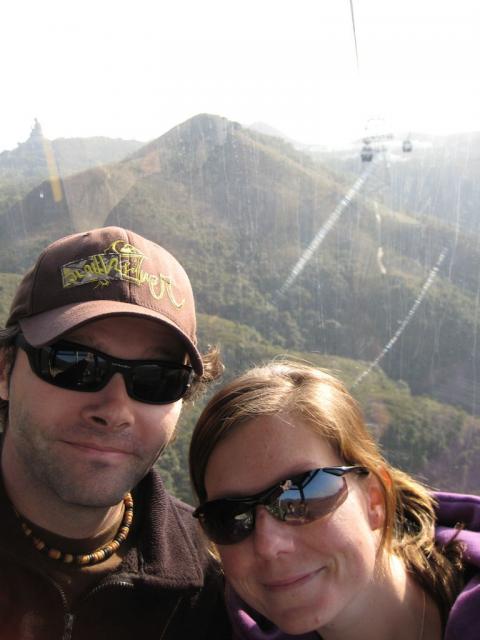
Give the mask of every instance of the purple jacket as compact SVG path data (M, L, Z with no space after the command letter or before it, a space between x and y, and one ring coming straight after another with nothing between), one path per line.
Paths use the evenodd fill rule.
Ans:
M450 612L445 633L444 640L477 640L480 636L480 497L469 495L446 493L434 494L439 503L437 526L437 540L443 543L447 543L456 532L453 528L456 523L464 523L464 528L455 538L466 545L465 560L473 574L456 600Z
M435 496L438 501L437 540L444 545L454 536L466 546L465 559L470 577L464 588L457 598L450 612L443 640L479 640L480 636L480 497L475 496L450 493L436 493ZM318 635L314 633L292 636L284 633L272 625L265 625L265 621L261 622L261 616L248 609L232 589L227 587L227 602L234 629L233 640L318 640ZM464 527L459 533L455 528L456 523L463 523Z

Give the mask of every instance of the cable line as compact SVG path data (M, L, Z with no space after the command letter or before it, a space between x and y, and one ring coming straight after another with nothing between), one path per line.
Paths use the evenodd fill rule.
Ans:
M304 251L280 289L276 292L279 296L283 295L301 273L313 255L345 210L350 204L367 179L371 172L375 163L373 161L363 172L339 203L327 219L315 236L308 247Z
M359 72L359 59L357 42L356 31L355 19L354 15L353 0L350 0L350 5L352 21L353 33L355 47L355 51L357 67L357 71Z
M431 270L420 292L413 305L395 333L394 335L385 346L377 358L357 377L352 386L352 389L362 382L369 373L376 367L386 354L394 345L405 329L413 317L424 298L437 275L440 267L448 252L448 248L444 247L439 256L434 266Z

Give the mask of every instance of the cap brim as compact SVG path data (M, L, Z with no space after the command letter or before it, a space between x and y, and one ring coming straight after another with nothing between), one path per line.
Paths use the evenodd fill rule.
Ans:
M61 337L66 333L90 321L102 318L122 315L155 320L170 328L184 343L195 373L200 376L203 374L203 362L200 354L195 344L190 337L180 330L176 324L166 316L148 308L128 303L116 301L105 301L95 300L63 306L55 309L19 320L19 324L26 339L32 346L38 347L43 346Z

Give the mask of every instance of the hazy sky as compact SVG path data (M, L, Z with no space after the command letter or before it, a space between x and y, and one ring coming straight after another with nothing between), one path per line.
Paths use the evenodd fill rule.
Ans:
M60 0L17 0L3 3L0 12L0 58L2 62L2 101L0 133L0 150L13 147L27 138L35 116L40 120L47 138L100 135L149 141L200 111L222 115L246 125L260 120L303 142L320 143L360 137L369 118L380 117L387 128L438 133L480 129L480 2L476 0L354 0L359 60L357 68L349 0L179 0L164 2L157 0L83 0L79 2Z

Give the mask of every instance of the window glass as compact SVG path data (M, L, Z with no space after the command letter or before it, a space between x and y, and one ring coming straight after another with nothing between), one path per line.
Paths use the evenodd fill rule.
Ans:
M113 223L132 228L170 249L186 267L196 292L201 347L220 344L226 365L225 379L276 354L291 354L335 371L361 402L367 421L391 461L441 489L475 492L480 491L480 347L478 337L480 297L480 95L478 77L480 8L476 1L325 0L321 2L182 0L173 3L47 0L6 3L0 27L3 93L0 143L0 320L5 320L15 285L46 243L68 233ZM171 488L190 501L185 459L190 431L202 402L185 412L177 441L159 463Z

